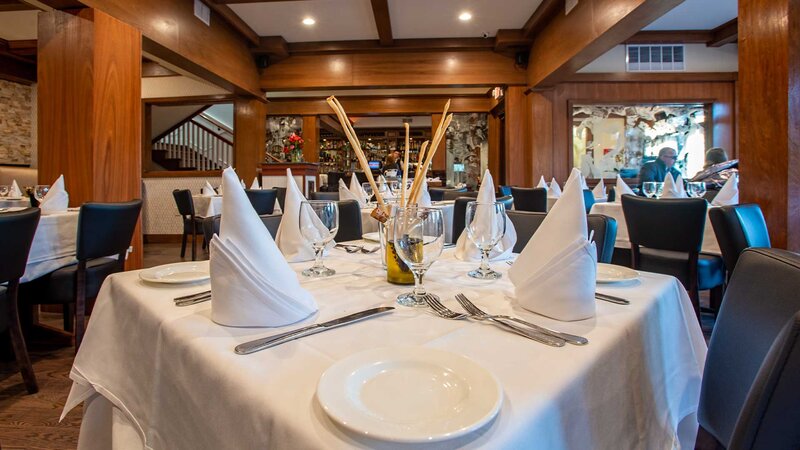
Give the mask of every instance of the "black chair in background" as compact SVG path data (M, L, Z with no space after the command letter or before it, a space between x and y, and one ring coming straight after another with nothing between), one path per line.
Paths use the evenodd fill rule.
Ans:
M698 412L699 431L697 448L712 448L721 444L722 448L739 449L796 449L800 444L800 407L800 357L798 335L800 300L800 254L774 249L751 248L744 251L737 262L710 340L704 370Z
M283 209L286 195L286 192L287 188L285 187L274 187L271 189L275 189L277 193L276 199L281 209Z
M20 211L0 214L0 246L3 250L3 256L0 260L0 332L8 330L18 366L25 384L28 393L32 394L38 392L38 386L35 375L27 350L20 323L19 314L18 296L19 280L24 274L30 249L37 227L41 211L37 208L30 208Z
M362 171L356 171L358 172L353 172L353 175L355 175L359 184L363 186L363 183L367 183L368 181L366 173Z
M273 214L278 191L274 189L253 190L247 189L245 192L250 202L253 206L258 215L264 215Z
M432 201L443 201L446 192L450 191L455 192L462 192L460 193L466 192L466 188L457 189L449 188L440 188L432 187L428 189ZM459 196L453 197L455 198Z
M445 190L442 200L446 201L449 200L455 200L458 198L468 197L473 199L477 198L478 191L454 190Z
M317 191L313 192L309 195L309 200L320 200L335 201L339 201L339 195L338 191L334 192L321 192Z
M614 202L616 199L616 191L614 186L613 186L609 188L608 192L607 201L610 202Z
M725 279L723 260L717 256L700 253L702 243L706 217L707 203L704 199L653 199L631 195L623 195L621 201L631 243L631 262L634 269L660 273L675 276L684 286L688 292L699 320L700 319L699 290L711 290L711 304L717 304L721 301Z
M509 195L507 195L497 198L496 197L496 201L503 203L506 210L507 211L511 210L513 206L514 201L513 196Z
M459 197L454 200L453 213L452 238L454 243L458 240L462 233L466 225L466 214L467 204L470 202L475 201L475 198L469 197Z
M593 238L597 250L598 262L610 264L613 257L617 231L617 223L615 219L604 215L594 214L589 214L587 217L588 233L593 233ZM507 211L508 217L514 225L517 236L517 240L513 252L520 253L537 230L546 217L546 213L521 211Z
M710 208L708 214L712 224L714 232L720 247L728 275L732 273L742 251L750 247L771 247L767 226L762 212L758 204L742 204L736 205Z
M362 239L363 234L362 230L361 213L361 209L358 202L354 200L338 201L339 217L339 229L334 239L338 242L352 241Z
M201 230L203 218L196 215L191 191L186 189L175 189L173 195L178 211L182 218L183 224L183 228L181 250L180 256L184 259L186 249L187 239L191 233L191 251L192 261L196 260L196 239L197 235Z
M84 203L79 214L76 249L77 263L54 271L20 286L20 300L28 305L47 304L74 305L75 324L74 331L76 352L84 335L86 306L87 301L96 298L100 288L107 276L124 270L125 258L133 236L142 205L142 200L133 200L128 202L116 203Z
M501 185L500 185L497 193L497 197L500 197L511 196L512 194L511 186Z
M526 188L512 187L511 189L514 202L514 209L518 211L540 212L543 213L547 212L547 190L543 188Z
M594 205L595 201L593 193L591 190L585 189L584 191L583 189L583 194L586 212L588 214L590 213L593 205Z
M203 231L205 239L210 242L214 235L220 233L221 215L206 217L203 222ZM274 239L278 230L282 216L282 214L274 214L270 215L264 215L260 217L267 230Z
M327 173L327 182L326 186L332 191L338 191L338 185L339 179L343 179L344 175L344 172L337 172L333 171Z

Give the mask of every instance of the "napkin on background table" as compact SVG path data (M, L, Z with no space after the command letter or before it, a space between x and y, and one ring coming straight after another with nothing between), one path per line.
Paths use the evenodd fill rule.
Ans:
M607 198L607 194L603 179L601 178L597 185L593 188L592 192L595 199L605 199Z
M358 196L360 200L359 203L362 207L366 205L366 193L361 185L355 173L351 177L349 191Z
M667 173L665 177L661 198L687 198L683 185L682 177L679 175L677 180L674 179L671 173Z
M340 201L350 200L354 200L358 202L359 206L363 208L365 205L364 198L351 191L346 185L341 178L338 181L338 189L339 197Z
M21 190L16 180L13 180L11 187L9 191L9 196L12 197L22 197L23 195Z
M274 241L251 205L241 186L233 169L229 168L223 172L223 183L226 193L222 202L222 216L219 235L214 236L209 245L212 300L212 321L222 325L240 327L282 326L299 321L317 311L317 306L311 294L300 286L297 276L287 263Z
M258 177L254 177L252 184L251 182L250 190L257 190L261 189L258 181Z
M620 175L617 175L615 191L615 202L620 204L622 195L630 194L631 195L636 195L633 191L623 180Z
M211 184L207 181L206 180L205 184L202 189L201 195L204 197L212 197L216 195L216 192Z
M555 179L556 178L552 178L550 183L549 186L548 193L548 197L553 198L560 198L562 193L562 191L558 183Z
M711 202L713 206L718 206L737 205L739 201L738 178L738 174L733 174L725 183L713 200Z
M597 255L595 244L587 239L588 226L586 218L584 201L579 179L575 178L568 183L561 198L553 207L507 273L514 286L515 297L522 307L536 313L564 321L582 320L595 316L595 294Z
M504 236L496 246L489 253L490 260L500 260L510 257L517 239L517 235L513 224L509 218L505 215L505 221L506 227ZM456 258L463 260L479 260L481 257L481 252L469 238L466 227L457 240L455 254ZM485 172L483 180L476 201L483 203L492 204L496 202L495 187L492 176L487 168ZM480 227L485 230L490 227L494 227L496 223L493 219L493 206L489 205L485 206L479 205L475 219ZM466 226L470 225L465 223Z
M48 214L68 211L69 196L65 188L64 176L62 174L51 186L48 192L41 201L39 206L41 210L42 214Z
M422 184L420 187L420 194L418 204L418 206L423 207L432 207L432 202L429 191L428 187L427 180L423 180Z
M581 188L584 190L589 190L588 184L586 183L586 179L581 172L580 176Z
M243 179L240 179L240 184L242 188L243 189L247 189L247 187Z
M287 170L286 193L282 210L283 214L275 239L277 245L288 262L295 262L310 261L315 259L315 254L312 245L301 235L299 222L300 204L306 199L301 192L294 179L290 169Z
M535 187L540 188L549 189L549 188L543 176L541 176L538 185Z

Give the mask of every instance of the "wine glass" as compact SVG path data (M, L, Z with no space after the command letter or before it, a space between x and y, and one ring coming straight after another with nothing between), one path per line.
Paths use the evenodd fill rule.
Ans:
M372 185L368 182L364 182L366 183L362 183L362 189L366 197L366 202L367 204L371 203L371 200L374 194L373 192Z
M660 199L663 194L664 184L663 182L657 182L655 183L656 187L655 195L657 199Z
M399 198L399 197L401 193L400 186L401 182L397 181L387 181L388 193L388 195L392 198Z
M10 187L7 185L0 185L0 197L6 197L9 195Z
M404 306L417 307L427 307L426 296L438 297L426 291L423 284L423 276L430 266L441 255L445 240L444 224L441 210L437 209L417 207L398 207L395 214L394 225L395 248L400 258L413 273L415 284L414 290L410 293L397 296L397 303Z
M46 195L49 191L50 189L50 185L35 185L34 195L37 200L41 202Z
M705 182L689 182L687 185L687 189L689 196L696 198L701 198L705 195L706 191L706 186Z
M468 238L477 246L481 253L481 263L478 269L468 272L468 276L479 279L490 280L501 278L501 274L491 269L489 262L489 253L502 239L506 230L506 214L504 204L500 202L486 203L471 201L467 205L465 222Z
M655 197L656 191L656 183L654 182L644 182L642 185L642 191L646 197L651 198Z
M336 235L339 225L339 214L337 202L333 201L302 201L300 207L299 224L301 235L310 242L315 252L315 264L310 268L306 269L302 272L303 276L314 278L325 277L335 274L335 270L325 267L322 259L325 247Z

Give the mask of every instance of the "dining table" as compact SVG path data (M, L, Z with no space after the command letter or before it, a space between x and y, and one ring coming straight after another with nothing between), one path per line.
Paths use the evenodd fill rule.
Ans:
M432 207L441 210L445 229L445 243L454 243L458 238L458 236L453 236L453 222L454 200L445 200L443 201L437 201L432 203ZM378 222L370 216L375 207L373 206L369 206L361 209L361 216L362 232L365 234L378 232Z
M223 196L221 195L208 196L198 195L192 195L196 215L204 217L212 217L220 214L222 210L222 202Z
M631 247L628 230L621 202L606 202L602 203L596 203L592 206L590 214L599 214L611 217L615 219L617 223L617 233L616 237L615 248L621 248L630 249ZM721 255L721 250L708 215L707 216L705 222L701 252L716 255ZM710 206L711 209L715 206Z
M40 217L28 256L25 272L20 282L24 283L38 278L60 268L76 263L76 244L79 212L79 208L71 208L66 211L43 214Z
M0 208L21 208L30 207L31 203L29 198L19 197L0 197Z
M313 295L320 310L296 324L275 328L237 328L218 325L211 320L212 301L178 308L173 298L209 289L208 282L183 285L153 284L141 280L137 270L108 276L99 293L87 332L69 373L73 383L63 414L85 401L78 448L83 449L237 449L254 448L295 449L396 448L400 444L348 428L330 417L317 394L322 374L344 359L365 351L390 354L431 348L464 357L490 372L500 385L502 403L496 416L480 428L453 439L417 444L409 448L670 449L693 446L701 379L707 347L688 296L681 284L671 276L641 272L633 283L597 285L597 291L628 299L628 306L598 301L594 318L565 323L522 309L515 300L506 262L492 263L503 276L494 281L475 280L466 275L479 261L459 261L448 248L425 276L426 289L438 295L446 306L461 311L453 296L460 292L489 313L514 315L540 325L588 338L588 345L547 346L474 320L445 320L426 309L395 306L396 295L409 291L411 287L388 284L377 254L360 254L334 248L324 263L337 271L331 278L301 278L301 286ZM369 308L391 305L398 307L390 313L246 355L235 354L234 347L245 342ZM298 275L310 262L290 264ZM407 427L420 427L411 417Z

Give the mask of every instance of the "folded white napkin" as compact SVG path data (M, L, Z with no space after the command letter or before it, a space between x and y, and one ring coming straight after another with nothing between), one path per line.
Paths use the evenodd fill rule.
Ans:
M430 195L428 187L427 180L423 180L422 184L420 187L420 195L419 197L418 206L423 207L428 207L432 206L432 201Z
M678 180L675 180L671 174L667 172L664 182L661 198L687 198L683 185L682 177L678 175Z
M277 244L287 261L292 262L310 261L315 259L315 254L312 245L301 235L299 224L300 203L306 200L296 183L289 168L287 170L286 193L282 210L283 214L275 239Z
M378 179L377 181L379 185L382 184L386 184L387 181L383 175L379 175Z
M586 184L586 179L581 172L580 176L581 188L584 190L588 190L589 188L587 182Z
M626 194L635 195L633 191L623 180L620 175L617 175L615 191L615 202L617 203L621 202L621 197Z
M492 204L496 202L495 189L493 178L488 169L485 172L483 180L476 201L487 204L487 206L479 205L474 220L478 221L477 226L484 230L495 227L497 223L493 220L494 210ZM498 244L489 253L490 260L500 260L510 257L517 239L517 235L513 224L509 218L505 215L505 234ZM466 227L457 239L455 255L458 259L465 260L473 259L478 261L481 257L481 253L477 246L469 239Z
M13 180L9 193L9 196L14 197L22 197L22 190L20 189L18 184L16 180Z
M549 186L548 193L548 197L553 198L560 198L562 194L562 191L558 183L555 179L556 178L552 178L550 183Z
M219 235L215 235L210 242L210 265L212 300L212 321L222 325L240 327L264 327L281 326L296 322L316 312L317 306L311 294L301 287L296 274L289 266L244 193L233 169L229 168L223 172L223 183L226 192L222 204L222 216Z
M607 198L607 194L603 179L601 178L597 185L596 185L592 191L595 199L603 199Z
M541 176L538 185L535 187L540 188L549 189L549 188L543 176Z
M508 273L514 287L515 297L522 307L536 313L564 321L570 321L586 319L595 316L595 292L597 257L596 245L587 239L587 225L584 201L579 179L574 179L566 185L562 196L549 212L539 228L525 247Z
M364 198L351 191L346 185L341 178L338 181L338 187L339 197L340 201L351 200L356 200L361 207L365 206Z
M733 174L726 182L712 201L712 206L720 206L735 205L739 203L738 176L737 174Z
M240 179L240 184L242 188L243 189L247 189L246 185L243 179Z
M351 177L350 185L349 189L352 193L358 197L359 203L362 207L366 206L366 193L363 188L359 182L357 177L354 173Z
M49 190L40 203L40 207L42 214L48 214L52 213L63 212L67 210L69 202L69 197L65 187L64 176L60 175L58 179L51 185Z
M258 181L258 177L254 177L252 184L251 182L250 190L257 190L261 189Z
M212 197L216 195L216 192L211 184L207 181L206 180L205 184L202 189L202 196L207 197Z

